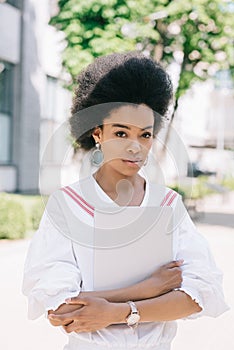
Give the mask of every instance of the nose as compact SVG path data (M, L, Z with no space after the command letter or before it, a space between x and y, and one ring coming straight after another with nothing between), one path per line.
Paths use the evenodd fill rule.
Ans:
M139 142L135 141L131 141L128 145L127 150L130 153L135 154L141 151L141 144L140 146Z

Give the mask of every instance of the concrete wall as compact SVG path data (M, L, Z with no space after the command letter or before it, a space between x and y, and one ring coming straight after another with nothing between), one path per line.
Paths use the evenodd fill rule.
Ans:
M0 58L11 63L15 64L19 63L20 59L20 43L21 21L21 11L10 5L5 3L0 5L0 39L1 37L0 44Z
M47 75L57 78L61 78L61 51L64 46L61 42L62 36L52 27L48 25L51 9L49 0L21 0L20 10L8 4L0 4L0 60L14 64L13 100L12 133L12 164L0 165L0 189L11 192L34 193L39 193L40 157L46 144L56 129L67 117L70 104L70 94L59 87L54 120L44 120L47 99ZM53 169L61 167L58 153L61 149L55 145L53 156L46 169L47 179L49 175L53 178Z
M8 62L15 65L14 80L13 84L15 90L17 84L17 73L19 70L20 59L20 55L21 25L21 11L12 6L5 3L0 5L0 60ZM15 191L17 187L17 166L14 164L9 164L0 166L0 191L3 190L11 192ZM18 99L15 94L13 97L13 109L17 111L19 107L18 103ZM13 118L15 118L14 111L13 113ZM18 89L17 92L18 95ZM13 132L14 135L14 129Z

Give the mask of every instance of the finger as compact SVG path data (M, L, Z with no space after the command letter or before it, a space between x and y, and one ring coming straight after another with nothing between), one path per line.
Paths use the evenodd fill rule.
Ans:
M86 297L78 297L80 296L76 297L68 298L65 300L66 304L78 304L87 305L88 303L88 301Z
M168 268L172 268L174 267L181 266L184 262L184 260L182 259L178 260L176 260L169 263L165 265L164 266Z
M55 321L51 319L49 319L49 321L51 325L56 327L64 325L63 324L63 322L59 321Z
M77 309L79 310L75 310L68 313L60 314L52 314L48 315L48 318L53 321L58 322L63 322L63 324L69 323L74 320L76 320L78 319L80 315L82 310L80 309L81 310Z
M81 298L81 296L80 298L78 294L77 296L68 298L65 299L65 303L67 304L71 302L74 302L74 304L76 300Z
M68 324L66 324L61 325L64 330L66 331L68 325L70 325L72 322Z
M182 276L182 270L180 266L175 266L171 268L170 271L172 273L172 277L173 275L176 276Z
M67 332L67 329L68 325L62 325L62 328L65 329L63 330ZM70 325L70 324L69 323L69 325Z
M73 321L70 325L64 326L64 330L68 333L70 333L77 330L79 326L80 328L81 326L79 321Z
M62 321L60 322L67 321L69 322L74 319L71 317L75 317L71 315L73 314L71 313L66 313L64 314L52 314L48 315L48 318L53 321Z
M94 329L88 328L82 329L84 328L75 330L75 332L79 334L80 333L88 333L97 331Z
M73 321L64 320L66 321L56 320L49 319L49 321L52 325L56 327L59 326L63 326L68 325Z

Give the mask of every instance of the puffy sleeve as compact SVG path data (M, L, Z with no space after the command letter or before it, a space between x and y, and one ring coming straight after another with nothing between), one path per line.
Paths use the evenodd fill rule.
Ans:
M25 260L22 289L23 294L28 297L28 319L35 319L43 314L47 315L47 311L51 309L55 310L64 302L66 298L78 295L80 291L81 279L81 274L76 259L73 248L73 242L69 239L68 228L65 218L59 204L58 200L55 195L51 195L49 199L40 223L39 229L35 233L31 241Z
M182 267L182 274L183 280L180 290L191 296L191 298L197 302L202 309L200 312L191 315L185 318L192 319L205 315L205 316L216 317L220 315L229 309L224 300L222 284L223 275L217 267L206 240L197 230L182 202L180 198L177 208L177 230L176 228L177 236L176 259L183 259L184 263Z

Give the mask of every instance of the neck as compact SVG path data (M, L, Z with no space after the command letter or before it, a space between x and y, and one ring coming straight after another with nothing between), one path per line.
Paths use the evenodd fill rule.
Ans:
M105 165L103 165L94 175L94 177L98 183L105 191L106 192L114 192L116 191L116 187L119 183L124 182L128 182L131 186L135 187L139 182L139 179L141 179L140 175L138 173L131 176L124 175L117 172L113 172L111 168L110 170L109 167Z
M122 205L126 205L131 202L136 196L136 192L141 198L144 194L144 179L137 173L132 176L126 176L117 172L115 172L107 166L103 165L94 175L96 181L106 194L110 196L113 200Z

